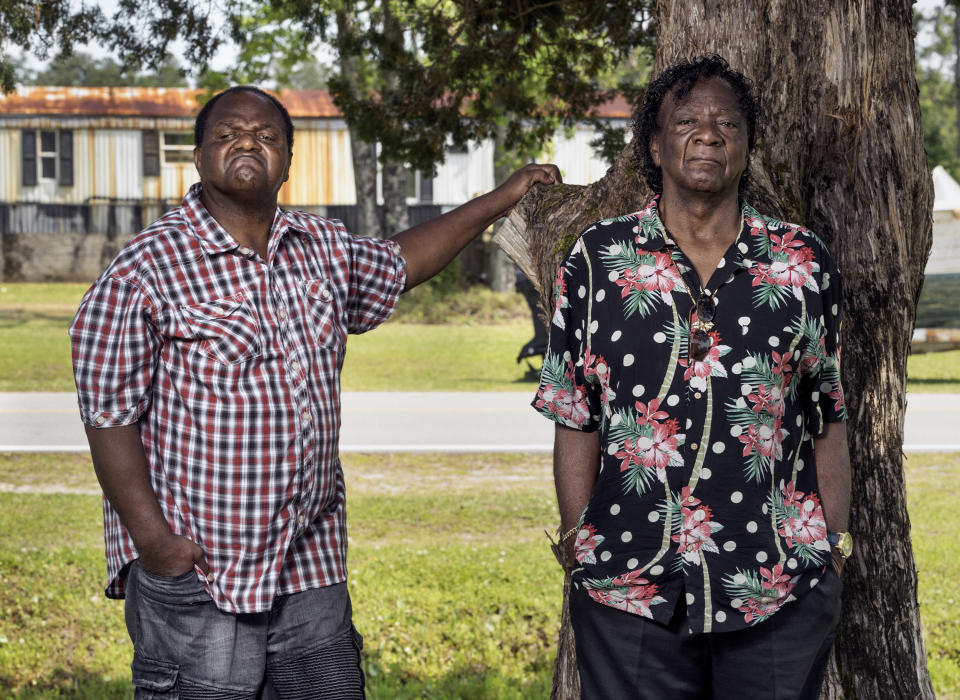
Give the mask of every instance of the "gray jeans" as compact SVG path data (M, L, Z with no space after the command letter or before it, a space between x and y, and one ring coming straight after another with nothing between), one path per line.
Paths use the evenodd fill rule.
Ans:
M134 647L132 673L136 699L192 700L199 697L244 700L351 698L362 700L364 680L360 662L362 639L352 624L350 599L345 583L278 597L269 613L232 614L219 611L193 570L174 579L148 574L134 561L129 568L126 587L125 620Z

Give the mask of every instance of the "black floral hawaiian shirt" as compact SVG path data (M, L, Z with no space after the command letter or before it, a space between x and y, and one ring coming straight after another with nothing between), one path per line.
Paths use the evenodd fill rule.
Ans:
M701 291L698 274L660 221L656 197L643 211L593 224L581 234L557 273L550 340L534 405L542 414L570 428L600 432L602 455L597 484L579 523L573 581L598 602L666 624L683 594L691 632L732 631L759 623L818 584L831 560L826 526L819 498L812 436L820 435L824 423L846 420L839 370L841 286L838 272L824 244L806 229L761 215L744 202L742 231ZM709 350L700 361L687 358L691 321L697 322L694 302L701 294L712 295L715 307Z

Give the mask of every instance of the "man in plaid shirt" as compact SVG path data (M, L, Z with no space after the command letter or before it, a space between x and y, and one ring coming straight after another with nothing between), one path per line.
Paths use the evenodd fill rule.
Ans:
M133 677L138 697L205 697L252 698L275 692L282 698L363 697L359 636L353 627L346 588L344 487L339 457L339 379L347 334L368 331L387 319L401 293L440 271L468 242L509 209L534 182L557 183L561 178L555 166L532 164L513 174L501 187L441 217L384 240L354 237L337 221L277 208L277 193L289 174L294 125L280 102L260 90L240 86L214 96L196 117L194 158L200 177L180 205L129 242L84 297L70 331L80 409L104 498L108 596L125 599L127 626L134 644Z

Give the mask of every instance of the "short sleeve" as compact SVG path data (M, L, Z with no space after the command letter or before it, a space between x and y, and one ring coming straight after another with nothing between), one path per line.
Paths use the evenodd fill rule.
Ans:
M388 318L393 311L406 282L406 264L400 252L399 246L393 241L354 236L341 230L349 255L349 275L347 313L347 328L350 333L361 333L373 329Z
M599 426L601 404L596 382L589 381L584 370L589 364L588 301L591 297L592 281L584 252L578 239L557 272L554 284L554 311L550 322L548 347L544 357L538 390L532 404L543 416L568 427L586 431L596 431Z
M160 340L155 328L149 321L150 305L144 295L136 286L119 279L103 276L84 296L70 329L74 373L82 421L98 429L133 424L149 408L151 383L160 347Z
M807 432L814 436L822 434L824 423L843 422L847 417L841 374L840 361L842 344L841 337L841 322L843 298L841 277L832 257L823 245L817 245L820 269L817 278L819 290L818 304L809 304L809 311L814 311L806 325L807 343L801 367L805 375L801 385L804 395Z

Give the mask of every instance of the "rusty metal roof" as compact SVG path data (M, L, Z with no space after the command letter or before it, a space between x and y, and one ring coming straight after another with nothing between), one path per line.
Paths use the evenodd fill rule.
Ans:
M201 106L198 98L204 94L202 90L181 88L115 87L59 87L33 86L22 87L7 95L0 94L0 114L17 115L106 116L193 118ZM328 118L341 116L328 92L321 90L289 90L277 94L293 118Z
M6 95L0 94L0 114L15 115L77 116L92 117L116 116L171 118L193 118L200 109L199 98L204 94L203 90L182 88L116 87L62 87L31 86L18 88L15 92ZM276 94L294 118L336 118L342 116L326 90L284 90ZM596 112L600 118L630 118L632 114L631 106L621 95L597 107Z

